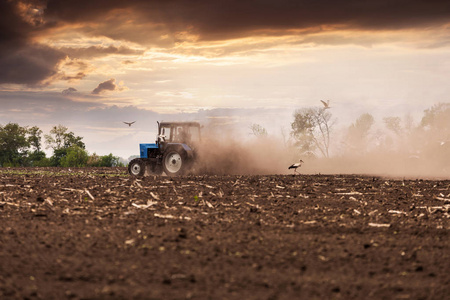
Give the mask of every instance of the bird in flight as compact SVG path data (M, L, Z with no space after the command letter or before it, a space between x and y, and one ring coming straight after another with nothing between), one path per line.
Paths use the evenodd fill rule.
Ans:
M298 160L300 161L297 163L295 163L288 167L288 169L294 169L294 176L296 172L297 174L297 168L301 166L303 162L302 160Z
M330 100L326 100L328 101L326 102L322 100L320 100L324 106L324 109L328 109L331 107L329 106Z
M130 127L132 127L130 126L136 122L137 121L132 121L134 122L122 122L128 125Z

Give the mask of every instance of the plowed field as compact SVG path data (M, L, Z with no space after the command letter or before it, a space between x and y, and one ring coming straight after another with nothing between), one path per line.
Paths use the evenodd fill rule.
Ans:
M0 169L0 299L299 299L448 299L450 292L450 180L399 180L366 176L344 175L196 176L175 177L157 176L134 178L128 176L125 169Z

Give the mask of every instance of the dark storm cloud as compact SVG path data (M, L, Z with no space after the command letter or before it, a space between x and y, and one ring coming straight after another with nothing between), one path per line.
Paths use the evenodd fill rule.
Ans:
M0 83L16 83L33 85L40 83L44 80L54 75L59 71L57 69L59 62L66 56L62 53L45 45L31 44L27 44L17 47L11 46L11 48L6 50L0 51Z
M261 0L245 1L241 0L221 1L202 0L194 1L177 0L165 1L131 0L127 1L115 0L108 1L74 0L61 1L49 0L45 14L58 22L81 23L88 21L100 21L109 12L119 17L128 10L133 11L134 22L141 25L146 22L160 25L173 32L191 30L199 35L202 40L223 39L244 36L250 33L258 32L262 34L281 34L283 30L318 28L322 30L330 26L339 26L345 28L374 30L412 28L448 23L450 19L450 1L398 0L394 1L382 0L372 0L366 1L356 0L346 1L324 0ZM144 41L148 32L142 30L139 38L134 34L127 37L130 33L124 24L121 38L140 39ZM103 32L112 36L113 32ZM116 28L114 35L118 36Z
M14 1L0 0L0 84L5 83L13 83L20 84L35 85L44 83L52 78L71 81L84 78L87 75L81 71L73 75L59 74L59 68L60 64L67 56L80 57L86 57L99 56L111 54L120 54L124 55L135 54L142 54L142 51L130 49L125 47L98 47L94 46L82 49L73 49L69 48L55 49L46 45L33 42L34 38L45 32L49 29L55 28L63 24L47 18L43 13L43 9L46 5L45 1Z
M0 83L16 83L33 85L40 83L44 80L56 74L58 64L65 56L62 52L51 48L47 46L34 43L31 40L32 36L32 32L40 28L39 24L33 24L26 21L21 17L17 8L12 1L2 1L0 3L0 71Z
M115 79L112 78L99 84L91 93L96 95L108 90L111 91L117 90L121 89L115 84Z

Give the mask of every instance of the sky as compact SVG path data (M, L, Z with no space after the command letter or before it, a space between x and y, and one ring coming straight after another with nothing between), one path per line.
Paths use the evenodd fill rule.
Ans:
M385 116L412 116L419 122L424 110L435 104L450 101L450 1L396 0L341 1L331 0L255 0L251 1L181 0L154 1L150 0L65 0L0 0L0 124L14 122L24 126L38 126L46 133L54 126L60 124L84 138L87 150L102 155L111 153L125 158L138 153L138 143L155 141L156 121L197 120L208 126L233 126L246 132L253 123L261 124L272 136L289 132L295 109L321 105L320 100L330 100L331 111L340 127L348 126L364 113L371 113L378 122ZM131 128L122 122L137 121Z

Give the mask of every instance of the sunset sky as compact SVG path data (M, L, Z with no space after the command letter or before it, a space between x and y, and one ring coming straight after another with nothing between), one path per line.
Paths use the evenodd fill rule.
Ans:
M0 0L0 124L15 122L21 125L39 126L46 134L53 125L62 124L83 137L88 151L103 155L111 152L125 158L138 152L138 143L155 141L156 120L199 120L206 124L232 124L247 129L254 122L267 128L270 134L279 135L282 129L289 131L293 112L298 108L321 105L320 100L331 100L332 112L339 126L347 126L363 113L370 112L378 122L385 116L401 116L411 114L418 123L424 110L437 103L450 101L450 1L394 0L343 1L265 0L256 1L172 0L159 1L143 0L68 0L64 1L40 0ZM121 121L138 121L130 128Z

